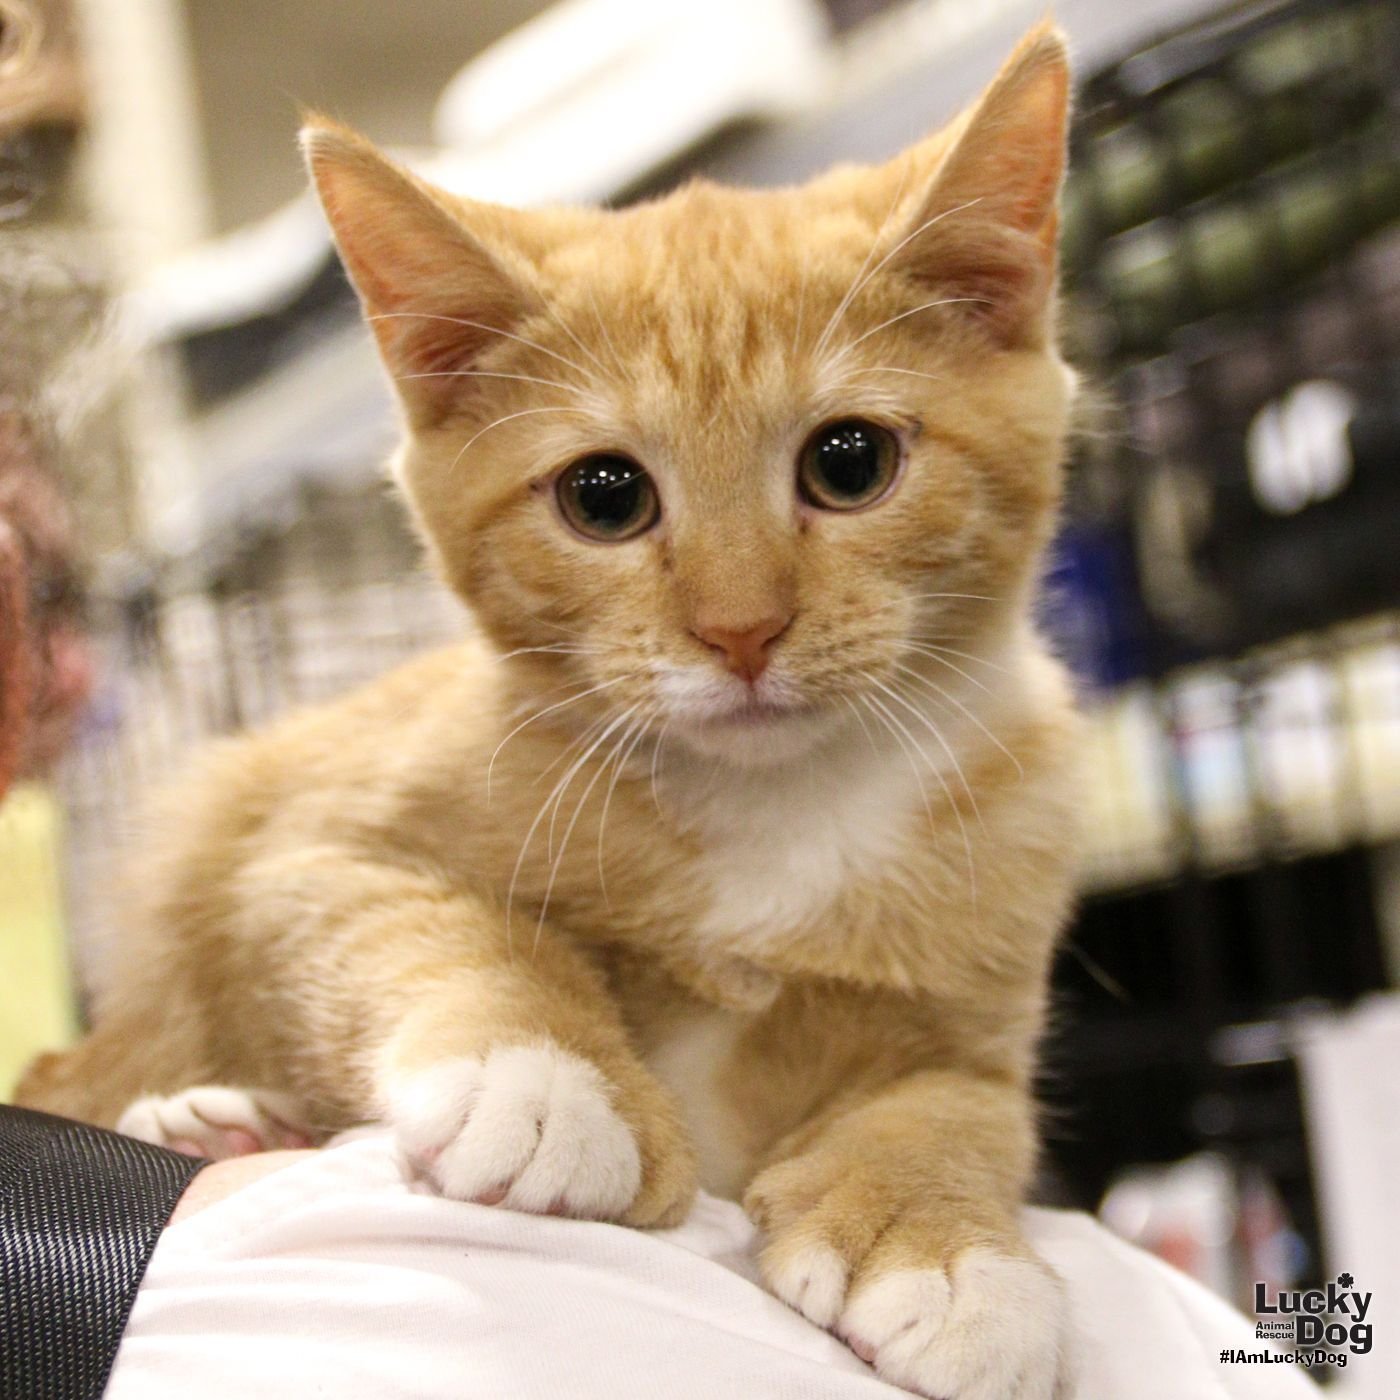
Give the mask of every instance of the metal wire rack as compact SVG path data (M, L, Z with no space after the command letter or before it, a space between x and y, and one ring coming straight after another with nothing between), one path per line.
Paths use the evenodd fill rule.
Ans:
M1400 122L1397 118L1397 7L1392 0L1259 0L1232 6L1091 76L1082 90L1065 219L1070 331L1082 365L1111 388L1121 414L1106 442L1090 442L1076 467L1061 570L1063 637L1088 687L1097 745L1091 823L1101 834L1085 877L1089 891L1056 976L1064 1017L1047 1050L1047 1094L1065 1110L1054 1153L1077 1201L1092 1205L1125 1161L1168 1161L1208 1147L1271 1176L1307 1247L1303 1271L1319 1275L1325 1246L1288 1027L1313 1007L1342 1004L1389 984L1387 908L1373 852L1400 834L1400 561L1393 544L1400 511L1400 419L1393 409L1400 316Z

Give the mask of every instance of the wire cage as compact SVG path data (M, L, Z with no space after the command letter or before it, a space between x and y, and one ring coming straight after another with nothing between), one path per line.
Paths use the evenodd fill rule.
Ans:
M1400 145L1397 127L1396 0L1254 0L1131 54L1083 84L1066 207L1067 322L1075 358L1121 407L1120 428L1088 443L1075 465L1048 618L1088 692L1093 751L1084 903L1055 976L1062 1015L1045 1055L1055 1164L1064 1196L1092 1208L1124 1162L1171 1160L1208 1146L1274 1182L1306 1247L1299 1274L1317 1277L1324 1247L1287 1025L1307 1006L1346 1003L1388 981L1373 849L1400 833L1400 557L1391 544L1400 515L1400 415L1393 409L1400 331ZM218 554L134 575L95 604L106 682L64 775L72 917L80 972L101 959L103 871L127 815L194 743L340 692L464 628L462 611L426 573L397 503L362 477L289 488L274 514L226 531ZM209 396L247 379L226 357L262 362L246 331L195 346ZM342 282L318 278L315 302L343 327L348 297Z
M152 787L170 779L193 748L208 739L261 725L289 709L331 699L427 649L462 635L468 620L455 598L426 571L401 507L377 480L302 487L282 502L279 514L233 536L216 556L187 561L175 580L143 572L92 601L102 683L62 774L70 938L80 989L92 985L104 951L104 900L114 859Z
M1077 462L1059 577L1064 642L1090 689L1096 748L1088 893L1056 974L1064 1019L1047 1052L1047 1096L1064 1111L1054 1153L1073 1198L1092 1207L1123 1164L1220 1149L1241 1173L1267 1172L1304 1246L1296 1272L1320 1278L1326 1253L1289 1029L1310 1008L1345 1005L1388 984L1386 910L1373 852L1400 833L1400 560L1393 543L1400 514L1400 421L1393 407L1400 317L1400 147L1396 6L1392 0L1278 0L1234 6L1090 76L1081 93L1065 219L1070 328L1080 363L1113 389L1121 427Z

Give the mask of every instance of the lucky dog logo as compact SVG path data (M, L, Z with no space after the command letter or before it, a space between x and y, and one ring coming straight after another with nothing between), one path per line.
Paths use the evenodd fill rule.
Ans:
M1305 1290L1279 1290L1271 1299L1266 1283L1254 1284L1254 1309L1257 1319L1256 1338L1294 1347L1291 1353L1264 1353L1240 1352L1227 1359L1244 1361L1267 1358L1273 1362L1290 1361L1303 1364L1346 1366L1350 1355L1363 1355L1372 1351L1371 1294L1356 1287L1352 1274L1344 1272L1324 1287Z

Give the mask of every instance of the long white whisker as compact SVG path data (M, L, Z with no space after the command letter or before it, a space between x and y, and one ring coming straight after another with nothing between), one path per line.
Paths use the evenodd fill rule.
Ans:
M552 802L556 803L580 766L594 750L591 749L572 765L545 798L530 825L521 844L508 889L505 912L508 948L512 948L512 917L514 897L526 855L533 841L534 836ZM536 947L539 943L537 930ZM540 926L544 919L541 914Z
M575 332L567 323L544 294L536 289L536 297L546 313L551 319L598 369L606 376L608 372L606 367L595 353Z
M612 718L612 713L605 711L571 740L532 780L532 785L537 786L552 772L562 764L566 764L571 761L573 755L589 743ZM548 849L552 857L552 822L551 833Z
M993 694L992 690L983 682L946 659L936 650L915 642L907 642L906 647L909 652L924 656L946 667L962 677L969 683L989 695Z
M888 318L844 346L838 354L843 358L852 352L865 341L896 323L927 310L954 304L973 303L990 304L987 298L971 297L956 297L935 300L907 310Z
M621 683L627 677L617 677L612 680L601 683L590 688L577 695L549 706L529 716L506 735L496 747L488 763L487 782L487 799L489 804L491 797L492 775L496 759L508 743L525 728L548 715L578 703L592 695Z
M890 713L887 706L873 697L866 697L877 707L903 732L918 753L922 755L941 787L957 821L967 859L970 897L975 906L977 899L975 870L970 837L966 825L951 789L937 765L929 761L927 753L897 716ZM866 677L870 682L896 699L895 694L873 677ZM937 731L932 731L952 759L951 751ZM904 702L909 709L915 708Z
M483 377L536 384L575 394L581 393L577 386L535 376L476 370L453 370L447 371L419 372L394 376L395 382L438 378Z
M659 815L664 815L659 796L657 783L658 773L658 762L662 747L672 722L669 717L663 724L657 736L650 764L650 788L654 806Z
M551 868L538 917L532 959L535 955L552 894L564 857L568 842L591 793L608 768L608 760L601 762L586 785L566 826ZM570 782L577 771L618 726L630 720L640 707L639 702L620 714L571 771ZM560 797L556 802L554 816L558 813L564 795L562 791ZM551 845L554 820L551 816ZM570 784L565 783L564 793Z
M606 792L598 827L597 852L599 883L605 906L611 908L607 891L604 867L604 841L608 814L615 789L627 762L646 733L649 714L644 712L634 723L633 728L623 735L614 753L614 767Z
M523 612L534 620L542 625L562 632L569 636L577 637L591 643L591 634L567 627L560 623L543 617L537 613L525 608L517 602Z
M595 320L607 346L613 363L615 373L625 377L625 370L598 303L594 287L591 281L585 283Z
M985 829L975 797L968 783L956 754L929 716L909 699L881 681L872 677L873 684L892 700L899 704L916 718L928 729L951 763L972 807L978 824ZM953 803L955 815L960 815L958 807Z
M1006 600L988 595L977 595L961 592L928 592L919 594L907 595L907 601L916 601L930 599L945 599L981 601L991 603L1000 603Z
M878 756L880 752L873 735L867 725L864 717L850 695L843 695L842 698L852 713L862 730L874 753Z
M963 204L942 211L938 214L931 217L892 247L882 258L861 277L848 295L852 301L862 288L871 280L903 249L929 229L947 217L962 212L980 202L981 196ZM904 186L901 182L901 193Z
M1012 671L1007 668L978 655L947 647L941 644L922 639L917 639L910 643L911 649L917 649L937 656L940 660L947 655L953 655L1003 675L1013 675ZM943 660L942 664L978 685L982 684L972 678L953 663Z
M968 600L989 603L1003 603L1007 600L991 596L957 592L925 592L927 593L904 594L884 600L878 606L885 610L903 607L910 603L928 600Z
M912 738L902 737L893 724L886 708L867 695L860 695L860 700L896 741L909 765L919 790L931 831L936 833L937 829L922 772L914 757L915 751L927 762L927 755L915 744L911 750Z
M980 718L967 706L950 693L919 671L900 662L893 662L895 668L913 678L931 689L947 703L957 708L1003 753L1016 769L1018 776L1024 779L1024 771L1018 759L990 730Z
M562 803L573 780L591 757L608 739L637 709L638 705L634 704L619 715L611 717L586 750L575 760L561 785L556 787L558 795L555 799L548 827L546 845L547 858L553 859L555 855L555 832ZM599 774L606 765L599 766ZM592 781L586 791L591 791Z
M852 282L832 313L812 350L813 357L820 354L860 288L865 285L867 271L883 236L902 200L909 176L910 166L906 165L903 171L893 201L870 243L865 257Z
M462 458L479 439L491 430L508 422L527 416L548 413L582 413L581 409L564 405L553 405L526 409L502 416L477 431L457 453L448 469L449 474L454 471Z
M376 313L367 317L367 321L408 318L427 319L485 331L514 341L554 359L579 373L587 380L593 381L595 377L588 369L574 361L529 339L507 330L468 319L433 313L405 311L399 312Z
M879 373L912 376L939 383L947 382L946 377L925 372L893 366L880 365L878 366L860 366L844 371L844 378L850 378L857 375Z
M537 646L521 647L501 655L498 660L502 662L523 655L541 653L564 655L580 655L601 654L600 648L572 646L566 642Z

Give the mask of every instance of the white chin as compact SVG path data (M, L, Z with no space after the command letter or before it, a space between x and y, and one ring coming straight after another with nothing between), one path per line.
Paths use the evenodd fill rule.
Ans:
M727 722L716 720L673 724L672 732L695 753L706 758L748 768L777 766L807 755L839 727L839 714L824 710L770 718L759 721Z

